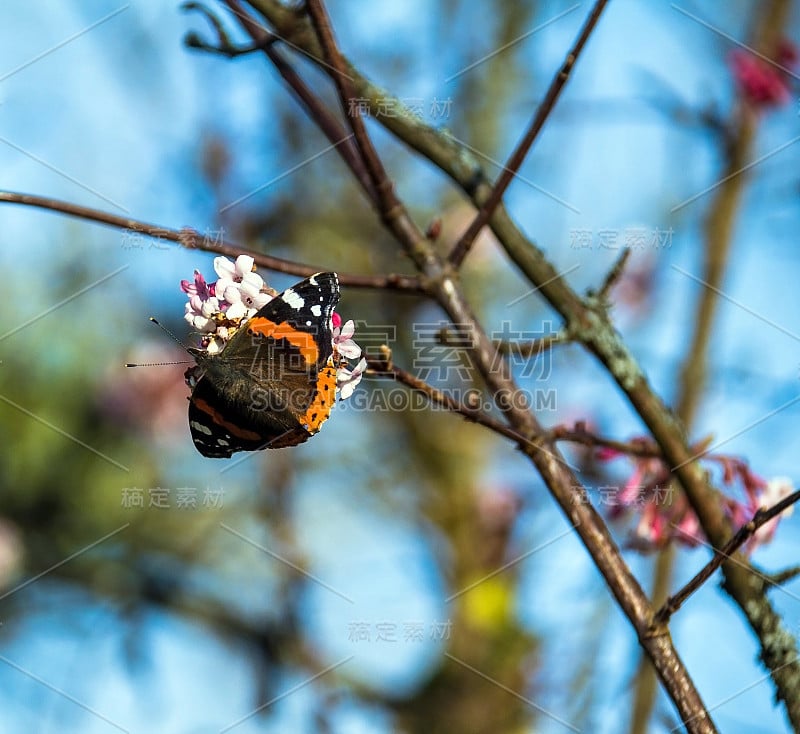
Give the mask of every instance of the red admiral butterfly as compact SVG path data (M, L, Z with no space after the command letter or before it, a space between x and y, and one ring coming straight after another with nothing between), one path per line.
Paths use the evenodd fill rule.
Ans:
M338 276L332 272L316 274L287 289L264 306L235 333L219 354L209 354L199 349L189 349L202 373L189 400L188 420L194 445L203 456L215 458L228 458L235 452L294 446L303 442L316 433L329 415L335 401L337 368L333 359L331 317L340 295Z

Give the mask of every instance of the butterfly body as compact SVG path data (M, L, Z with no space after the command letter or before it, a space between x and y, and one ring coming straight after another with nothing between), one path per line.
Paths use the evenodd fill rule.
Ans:
M238 451L294 446L314 435L329 415L335 399L336 369L333 360L331 316L339 298L338 276L331 272L316 274L279 294L242 325L217 355L191 349L201 375L190 397L189 423L193 441L199 452L207 457L226 458Z

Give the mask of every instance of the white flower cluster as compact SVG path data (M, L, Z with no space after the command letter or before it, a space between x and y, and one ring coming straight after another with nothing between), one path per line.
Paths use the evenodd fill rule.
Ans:
M217 257L214 261L214 269L218 277L216 282L209 284L198 270L194 274L194 281L181 280L181 288L189 297L185 307L184 318L194 329L202 334L201 347L210 354L216 354L222 351L227 342L244 322L251 318L276 296L269 293L263 280L254 270L254 258L240 254L234 263L225 257ZM337 388L340 399L348 399L360 382L367 367L367 361L362 356L362 348L354 341L355 325L351 319L343 323L340 315L334 312L332 316L332 346L337 369Z

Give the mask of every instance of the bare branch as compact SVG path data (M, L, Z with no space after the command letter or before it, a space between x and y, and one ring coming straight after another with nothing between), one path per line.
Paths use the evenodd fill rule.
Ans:
M450 263L455 267L459 267L468 253L481 229L488 223L506 190L516 175L526 156L553 110L574 66L609 0L597 0L574 45L568 53L564 62L552 81L527 131L509 158L487 198L469 227L454 246L449 256Z
M621 277L631 253L630 248L624 248L620 255L615 261L612 267L607 274L602 285L597 294L601 302L607 301L611 290Z
M377 204L377 195L376 190L352 140L350 140L343 125L338 121L327 107L309 88L275 46L273 42L277 37L254 20L241 6L238 0L227 0L228 5L253 41L253 45L261 47L310 117L317 125L345 162L373 203Z
M462 403L446 393L434 387L394 364L391 359L391 352L387 349L381 358L368 359L369 374L375 377L397 380L412 389L425 395L433 404L441 406L491 430L516 442L527 440L525 438L501 422L489 415L479 408L480 402L479 393L475 393L476 399L473 404Z
M792 580L800 575L800 566L794 566L773 574L765 575L771 587L772 586L780 586Z
M190 228L173 229L107 213L99 210L46 197L0 190L0 202L20 204L58 212L88 221L92 221L122 230L176 243L185 248L207 251L234 258L241 254L251 255L257 265L273 271L305 277L321 271L324 267L308 265L252 251L235 244L202 234ZM394 274L382 276L369 276L339 273L339 282L350 287L379 289L419 293L424 292L418 277Z
M565 426L556 426L547 433L552 440L574 442L588 447L595 448L601 447L608 448L628 456L646 458L664 458L658 445L651 441L637 440L624 442L599 436L588 431L584 423L579 422L572 429Z

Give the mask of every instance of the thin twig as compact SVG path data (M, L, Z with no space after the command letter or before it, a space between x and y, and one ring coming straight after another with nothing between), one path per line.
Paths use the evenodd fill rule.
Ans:
M251 251L241 246L223 240L216 236L204 235L188 227L179 230L167 228L126 217L122 217L99 210L46 197L0 190L0 202L20 204L59 212L85 220L99 223L129 232L176 243L186 248L206 251L234 258L241 254L251 255L257 265L273 271L305 277L325 269ZM424 292L420 280L412 276L393 274L382 276L370 276L339 273L340 284L354 288L368 288L420 293Z
M356 97L351 78L347 73L344 59L334 38L329 16L322 0L306 0L306 9L319 41L327 62L332 69L331 77L338 91L343 112L354 135L364 163L378 195L378 205L382 216L386 222L400 203L393 194L393 187L382 163L369 137L357 106L351 109L351 103Z
M636 438L626 442L599 436L587 430L585 421L577 421L573 427L561 426L554 426L547 434L552 441L566 441L578 443L590 447L603 447L611 449L628 456L642 458L652 458L664 460L663 452L657 443L651 439ZM719 460L722 456L705 453L714 438L710 436L698 441L690 446L696 457L711 460Z
M510 355L528 358L534 358L547 351L559 344L569 343L570 339L566 331L562 331L554 334L548 334L540 338L527 341L494 340L493 344L498 353L506 356ZM436 336L441 345L459 347L463 348L465 344L465 336L462 330L458 330L453 326L441 328ZM468 345L472 346L470 341Z
M259 51L263 51L266 45L274 43L278 37L267 35L261 40L244 47L235 45L230 39L220 18L208 8L199 2L185 2L180 8L187 12L197 12L204 16L214 30L217 36L217 45L206 42L197 34L193 32L186 33L185 42L187 46L202 51L221 54L229 58L233 58Z
M630 248L624 248L607 274L601 287L597 294L602 303L607 300L611 290L621 277L631 253Z
M265 43L252 43L245 46L226 45L224 44L215 45L203 40L199 35L192 33L187 33L184 39L184 43L189 47L202 52L222 55L228 58L234 58L259 52L265 51ZM268 44L274 42L275 39L265 42Z
M548 431L548 437L555 441L565 441L577 443L592 448L601 447L611 449L624 455L643 458L663 458L662 452L654 441L637 440L625 442L599 436L588 431L583 424L579 422L572 429L565 426L556 426Z
M434 404L444 407L453 412L460 414L470 421L481 425L517 443L530 441L531 439L522 435L486 413L478 407L461 402L408 372L393 364L388 354L381 358L371 358L366 361L371 376L397 380L414 390L423 394Z
M543 100L539 106L527 131L503 168L489 195L470 225L454 246L449 256L450 263L456 268L460 266L468 253L481 229L486 225L494 212L507 188L516 175L526 156L553 110L575 64L609 0L597 0L573 47L568 53L564 62L552 81Z
M771 586L779 586L792 580L800 575L800 566L794 566L779 572L764 575Z
M546 335L540 338L525 342L506 341L500 340L495 342L496 347L501 354L519 356L528 358L538 356L558 345L563 344L568 344L570 340L564 331L559 333Z
M654 626L660 626L666 623L670 618L694 592L698 590L724 562L753 536L758 529L800 500L800 489L783 499L768 509L761 508L756 512L751 521L741 527L722 549L717 550L713 558L680 590L669 598L654 616Z
M377 204L377 195L376 190L353 141L347 133L344 127L334 116L323 102L314 94L275 46L274 42L278 37L261 25L250 16L237 0L227 0L228 5L253 41L253 45L261 46L264 52L309 115L342 158L371 200Z

